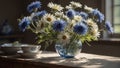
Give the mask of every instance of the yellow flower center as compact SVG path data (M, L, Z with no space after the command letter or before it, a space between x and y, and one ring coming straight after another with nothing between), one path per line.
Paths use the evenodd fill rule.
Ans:
M64 40L67 38L64 34L62 38Z
M49 17L48 16L47 21L51 22L53 20Z

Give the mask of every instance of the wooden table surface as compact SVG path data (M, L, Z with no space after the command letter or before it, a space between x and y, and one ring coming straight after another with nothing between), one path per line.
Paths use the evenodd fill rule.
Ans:
M41 52L43 53L39 54L37 58L20 58L19 55L9 56L1 55L0 58L0 68L78 68L76 67L80 68L78 67L87 68L120 68L120 57L105 56L101 55L90 54L84 53L80 53L76 58L72 59L65 59L60 57L57 53L53 52Z

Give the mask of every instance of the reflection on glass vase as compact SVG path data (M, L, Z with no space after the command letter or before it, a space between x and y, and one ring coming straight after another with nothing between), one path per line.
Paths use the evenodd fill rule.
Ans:
M82 44L81 41L74 41L65 45L61 43L56 43L55 46L56 51L61 57L66 58L73 58L80 53L82 48Z

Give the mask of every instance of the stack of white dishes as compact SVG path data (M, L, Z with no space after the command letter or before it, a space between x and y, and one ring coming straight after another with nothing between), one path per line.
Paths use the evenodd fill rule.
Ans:
M5 54L9 55L13 55L17 54L17 51L21 50L21 46L17 44L17 45L14 46L13 43L6 43L0 46L0 50Z
M22 44L20 52L19 50L18 53L19 55L20 53L21 57L28 58L38 58L40 53L42 52L40 50L41 46L39 45L34 45Z

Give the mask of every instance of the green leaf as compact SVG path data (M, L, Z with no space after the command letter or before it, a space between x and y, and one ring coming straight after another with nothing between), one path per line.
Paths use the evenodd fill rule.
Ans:
M39 44L43 42L45 40L38 40L37 43Z

